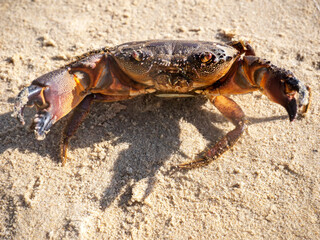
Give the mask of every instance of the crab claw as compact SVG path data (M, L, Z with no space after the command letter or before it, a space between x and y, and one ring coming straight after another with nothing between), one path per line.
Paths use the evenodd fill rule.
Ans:
M272 101L281 105L285 108L288 113L290 122L296 118L298 107L301 108L302 113L306 113L308 109L310 102L310 89L303 83L293 76L293 74L289 71L272 66L272 70L267 74L266 80L263 87L263 93ZM299 94L298 105L295 97L297 93Z
M17 118L19 122L23 125L25 124L24 118L23 115L23 111L26 105L28 106L32 106L35 102L39 102L42 100L41 97L42 87L34 85L24 88L18 95L18 96L15 101L14 112L13 110L12 116Z
M35 105L38 111L30 128L34 129L35 135L38 140L43 140L46 136L46 134L54 123L67 114L82 101L86 94L80 94L83 90L83 84L79 81L79 77L72 73L67 69L59 69L46 74L34 80L29 87L24 88L19 94L15 102L14 112L13 112L12 116L17 118L21 124L25 124L23 113L25 106L31 107ZM86 77L85 73L80 73L82 79Z

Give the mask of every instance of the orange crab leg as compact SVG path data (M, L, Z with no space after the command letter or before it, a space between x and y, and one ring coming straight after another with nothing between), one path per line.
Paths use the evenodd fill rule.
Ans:
M229 132L210 149L205 153L203 157L187 163L177 166L180 168L189 169L208 165L209 164L220 156L235 144L238 140L244 131L246 127L245 120L245 115L239 105L231 99L225 96L218 96L213 98L209 100L214 104L214 105L222 114L225 117L235 125L235 129Z

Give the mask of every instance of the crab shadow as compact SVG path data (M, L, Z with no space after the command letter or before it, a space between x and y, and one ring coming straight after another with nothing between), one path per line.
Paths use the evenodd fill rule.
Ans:
M201 133L203 137L209 141L215 140L223 134L223 130L214 127L213 122L226 121L218 114L212 113L202 107L207 99L183 98L185 99L161 99L151 96L145 96L131 101L125 102L127 108L114 118L107 120L107 124L101 129L106 135L113 136L115 146L124 143L129 147L121 151L115 160L112 179L103 193L100 200L100 209L105 210L116 198L120 197L119 206L123 208L129 205L132 198L132 183L138 182L142 179L147 179L147 189L145 189L144 198L151 192L154 185L155 175L167 160L174 154L182 156L182 158L190 158L185 153L180 150L181 142L180 138L181 130L181 120L190 123ZM102 110L98 105L92 114L95 115Z
M115 146L126 144L127 148L120 151L114 163L112 179L100 197L100 209L105 210L116 198L120 197L119 206L123 207L128 205L132 196L132 182L137 182L143 179L147 179L148 186L145 192L145 198L153 188L155 176L161 166L174 154L180 155L185 159L189 158L180 149L181 142L180 137L180 124L182 120L193 125L199 132L211 145L223 135L225 131L214 126L215 123L228 121L219 114L202 107L207 100L199 98L163 99L148 95L120 103L127 107L112 118L108 117L113 104L99 103L94 105L88 117L84 122L72 140L71 149L84 148L107 140ZM9 149L17 149L23 152L34 152L44 157L48 157L59 163L59 148L61 131L66 123L66 119L61 120L53 127L45 140L41 142L34 140L34 136L23 127L19 126L9 113L0 115L0 140L2 144L0 148L0 154ZM251 124L284 119L285 115L266 118L248 118ZM27 112L26 119L31 118L35 112Z

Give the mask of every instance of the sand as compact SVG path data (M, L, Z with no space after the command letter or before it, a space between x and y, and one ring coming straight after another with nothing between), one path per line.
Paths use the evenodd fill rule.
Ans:
M19 0L15 1L1 0L0 5L0 178L0 239L320 239L320 132L319 128L320 116L319 90L320 68L320 4L318 0L257 1L253 0L197 1L79 0L63 1ZM96 104L70 144L70 161L62 168L59 162L59 149L60 135L67 118L56 123L44 141L36 141L33 134L11 117L14 99L20 90L37 77L66 64L74 57L90 50L136 40L157 39L183 39L221 41L224 33L250 40L258 56L268 59L277 66L289 69L312 88L313 95L311 108L307 117L290 123L283 108L257 93L232 97L245 112L251 124L235 147L209 166L185 172L170 172L171 167L188 161L214 143L233 127L212 105L202 98L179 99L163 99L147 96L124 102ZM29 122L35 111L29 110L26 115Z

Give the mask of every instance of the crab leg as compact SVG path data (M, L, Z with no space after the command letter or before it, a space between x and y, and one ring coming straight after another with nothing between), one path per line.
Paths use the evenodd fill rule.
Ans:
M82 122L88 114L89 113L91 104L94 98L94 95L89 95L76 107L65 128L62 135L61 149L61 153L62 165L63 167L65 165L67 157L67 151L70 138L73 136Z
M62 166L64 166L68 157L67 156L67 152L70 139L76 132L79 127L88 114L90 110L91 104L94 102L113 102L128 99L133 97L127 96L110 96L98 94L91 94L87 96L86 96L84 100L76 107L65 128L62 135L61 148L61 154Z
M205 153L203 157L190 162L178 165L179 168L190 169L208 165L209 164L220 156L235 144L238 140L244 131L246 127L245 120L245 115L239 105L231 99L227 97L223 96L212 97L210 100L214 105L222 114L225 117L235 125L235 129L229 132L210 149Z

